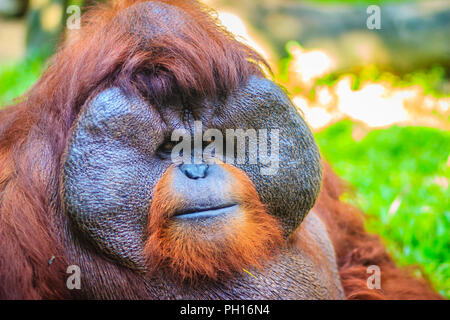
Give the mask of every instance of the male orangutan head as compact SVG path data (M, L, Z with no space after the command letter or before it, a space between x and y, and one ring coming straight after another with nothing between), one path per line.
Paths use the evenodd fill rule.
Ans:
M320 157L309 129L284 92L273 82L264 78L260 70L261 60L254 52L237 42L195 3L187 5L183 2L170 4L150 1L127 6L102 24L97 23L90 43L82 38L84 59L78 58L80 77L98 77L98 84L89 78L90 91L80 104L68 135L67 147L62 157L63 165L61 173L63 206L77 232L104 254L121 264L138 270L153 269L159 266L170 267L172 273L190 278L206 276L213 279L265 261L296 228L314 203L320 187L321 175ZM176 142L172 141L172 132L182 129L193 133L196 120L202 125L202 134L213 128L224 135L224 153L238 153L240 145L225 131L229 129L260 132L256 140L249 140L244 149L246 158L256 142L261 149L261 138L272 142L272 152L277 142L279 167L271 174L263 175L266 166L260 158L262 150L256 150L258 158L254 163L174 163L171 152ZM197 146L193 140L192 154L197 149L207 148L208 144Z

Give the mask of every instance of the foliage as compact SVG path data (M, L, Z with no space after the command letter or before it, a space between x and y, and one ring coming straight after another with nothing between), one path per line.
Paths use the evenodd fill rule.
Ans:
M358 90L361 84L367 81L380 82L385 81L390 83L395 87L408 87L418 85L422 87L424 91L424 94L430 94L436 97L448 96L445 86L447 82L446 72L444 68L437 65L425 70L418 70L399 76L388 71L383 71L374 65L365 65L362 69L358 70L351 74L354 80L353 83L353 90ZM331 85L333 84L342 77L349 74L335 74L331 73L321 78L316 80L316 85Z
M315 80L315 83L309 92L304 92L304 88L296 86L291 87L289 83L289 68L294 58L290 52L290 46L302 46L296 41L289 41L286 45L286 49L287 57L281 59L278 63L280 72L276 76L277 80L285 84L291 93L295 94L302 93L307 95L313 98L316 87L326 85L331 86L342 78L350 75L353 79L353 90L358 90L361 84L367 81L378 82L385 81L391 83L395 87L408 87L417 85L422 87L425 95L429 94L438 97L449 96L448 87L448 75L444 67L438 65L434 65L430 68L419 70L404 74L400 76L386 70L382 70L374 64L368 64L358 69L342 72L332 72Z
M344 195L343 199L358 206L370 216L366 224L370 232L379 234L398 263L402 265L419 264L435 287L445 296L450 297L450 239L448 235L450 228L450 188L444 184L450 179L450 133L431 128L419 127L395 127L371 131L361 141L355 141L351 134L358 129L357 125L347 120L338 123L317 134L316 138L324 156L333 166L337 173L353 186L354 190Z
M39 77L44 69L44 62L47 56L46 54L40 53L31 56L21 61L7 65L0 65L0 107L13 103L14 99L22 95Z

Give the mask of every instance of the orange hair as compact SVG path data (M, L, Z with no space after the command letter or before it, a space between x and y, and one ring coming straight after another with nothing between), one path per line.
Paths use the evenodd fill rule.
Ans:
M161 267L170 271L177 279L195 281L201 278L206 278L216 280L221 277L231 276L235 272L243 272L243 268L255 267L260 269L264 262L275 256L277 250L283 243L281 230L275 218L267 214L254 186L244 172L230 165L222 164L235 178L235 182L230 188L244 213L242 216L231 218L221 231L226 235L223 240L213 241L204 239L196 234L193 228L180 227L172 220L168 219L175 208L179 207L181 199L171 191L171 177L173 166L168 169L156 187L149 214L148 237L144 250L152 270Z

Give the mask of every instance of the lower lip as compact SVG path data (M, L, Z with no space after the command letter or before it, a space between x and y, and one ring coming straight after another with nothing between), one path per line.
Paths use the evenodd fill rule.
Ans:
M238 205L232 205L232 206L216 209L207 210L189 213L185 214L181 214L174 216L174 218L183 220L194 219L200 219L211 218L219 216L230 212L233 211L238 208Z

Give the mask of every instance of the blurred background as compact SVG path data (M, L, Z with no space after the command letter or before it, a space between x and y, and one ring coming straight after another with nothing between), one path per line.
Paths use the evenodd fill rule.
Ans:
M366 224L369 231L379 234L398 264L404 266L417 265L416 272L426 275L441 294L450 299L450 191L449 186L450 156L450 0L309 0L209 0L204 2L214 8L220 21L241 40L254 48L269 61L275 81L284 87L313 130L322 153L339 175L352 186L342 199L359 207L369 215ZM66 23L78 11L69 5L77 5L83 13L95 0L0 0L0 107L14 103L41 75L58 42L77 30L65 30Z

